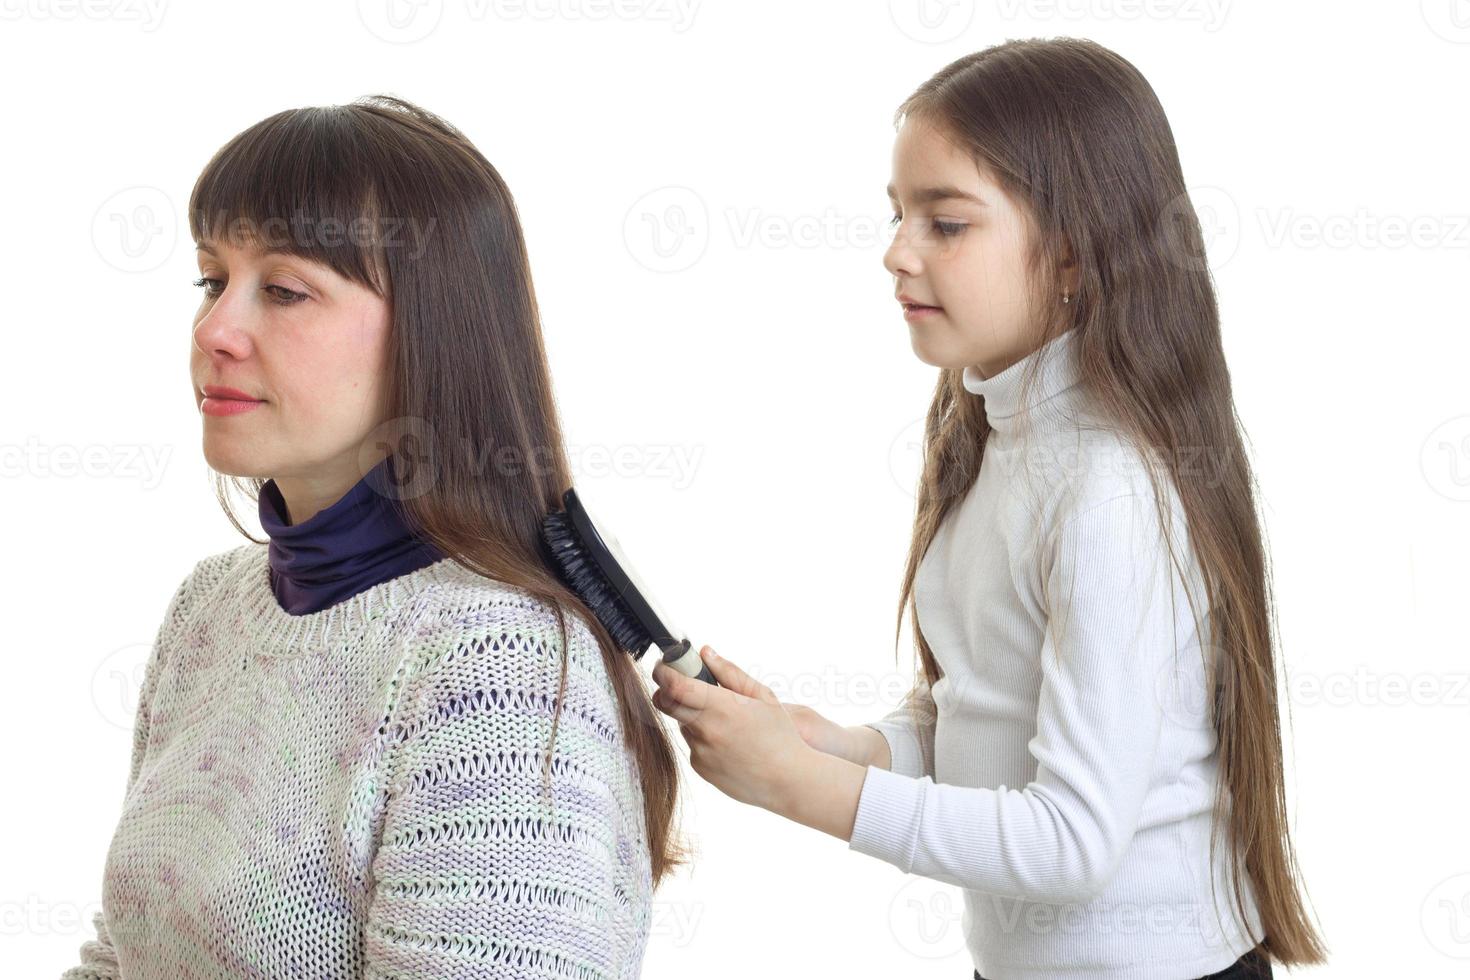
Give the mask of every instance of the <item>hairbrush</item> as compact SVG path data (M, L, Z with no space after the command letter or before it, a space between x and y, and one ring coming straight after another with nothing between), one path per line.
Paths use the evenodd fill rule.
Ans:
M572 487L563 492L564 511L549 512L542 520L542 536L554 568L560 571L560 578L582 599L606 629L618 647L638 661L651 645L661 649L663 662L680 673L719 686L689 639L681 634L658 605L613 536L606 527L595 520Z

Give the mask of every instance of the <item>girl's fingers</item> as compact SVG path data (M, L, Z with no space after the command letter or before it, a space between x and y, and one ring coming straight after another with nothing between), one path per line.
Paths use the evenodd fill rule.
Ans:
M654 694L652 700L656 708L674 718L680 723L681 730L699 716L699 710L680 703L666 691L661 689Z
M773 703L780 703L767 686L759 682L733 663L723 659L708 645L700 650L701 657L714 675L720 686L748 697Z

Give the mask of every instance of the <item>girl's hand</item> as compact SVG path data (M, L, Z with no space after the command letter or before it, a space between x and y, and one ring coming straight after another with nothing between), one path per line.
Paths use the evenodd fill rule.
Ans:
M800 735L809 746L821 752L862 765L868 764L867 746L856 737L853 731L826 718L809 706L783 702L782 707L791 715Z
M721 686L711 685L686 676L660 662L655 664L652 677L658 686L652 700L656 708L676 719L690 750L691 765L697 774L733 799L780 813L807 771L816 752L804 740L793 717L768 688L706 646L699 653Z

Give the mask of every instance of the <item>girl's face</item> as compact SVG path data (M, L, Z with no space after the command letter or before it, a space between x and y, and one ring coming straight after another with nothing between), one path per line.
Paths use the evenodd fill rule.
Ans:
M924 363L954 370L973 365L987 378L1014 364L1037 346L1039 333L1033 326L1025 266L1028 225L1024 214L987 171L932 124L916 117L909 117L898 130L893 152L892 181L888 188L897 224L895 238L883 257L885 266L896 278L895 292L909 325L912 349Z
M347 280L324 265L280 253L238 248L224 242L205 242L196 251L204 295L194 320L190 369L196 403L201 409L204 454L211 467L224 474L276 479L295 525L338 499L365 474L360 449L366 436L384 420L383 384L390 319L389 303L366 287ZM206 385L234 388L259 401L246 411L221 414L217 409L241 404L205 398Z

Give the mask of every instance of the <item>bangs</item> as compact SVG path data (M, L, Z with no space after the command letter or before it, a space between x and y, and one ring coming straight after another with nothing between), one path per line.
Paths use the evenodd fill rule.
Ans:
M196 181L189 200L189 226L196 244L216 245L221 242L249 251L282 253L323 264L340 275L386 296L389 288L380 205L371 156L347 113L336 107L289 109L266 119L235 136L214 155Z

